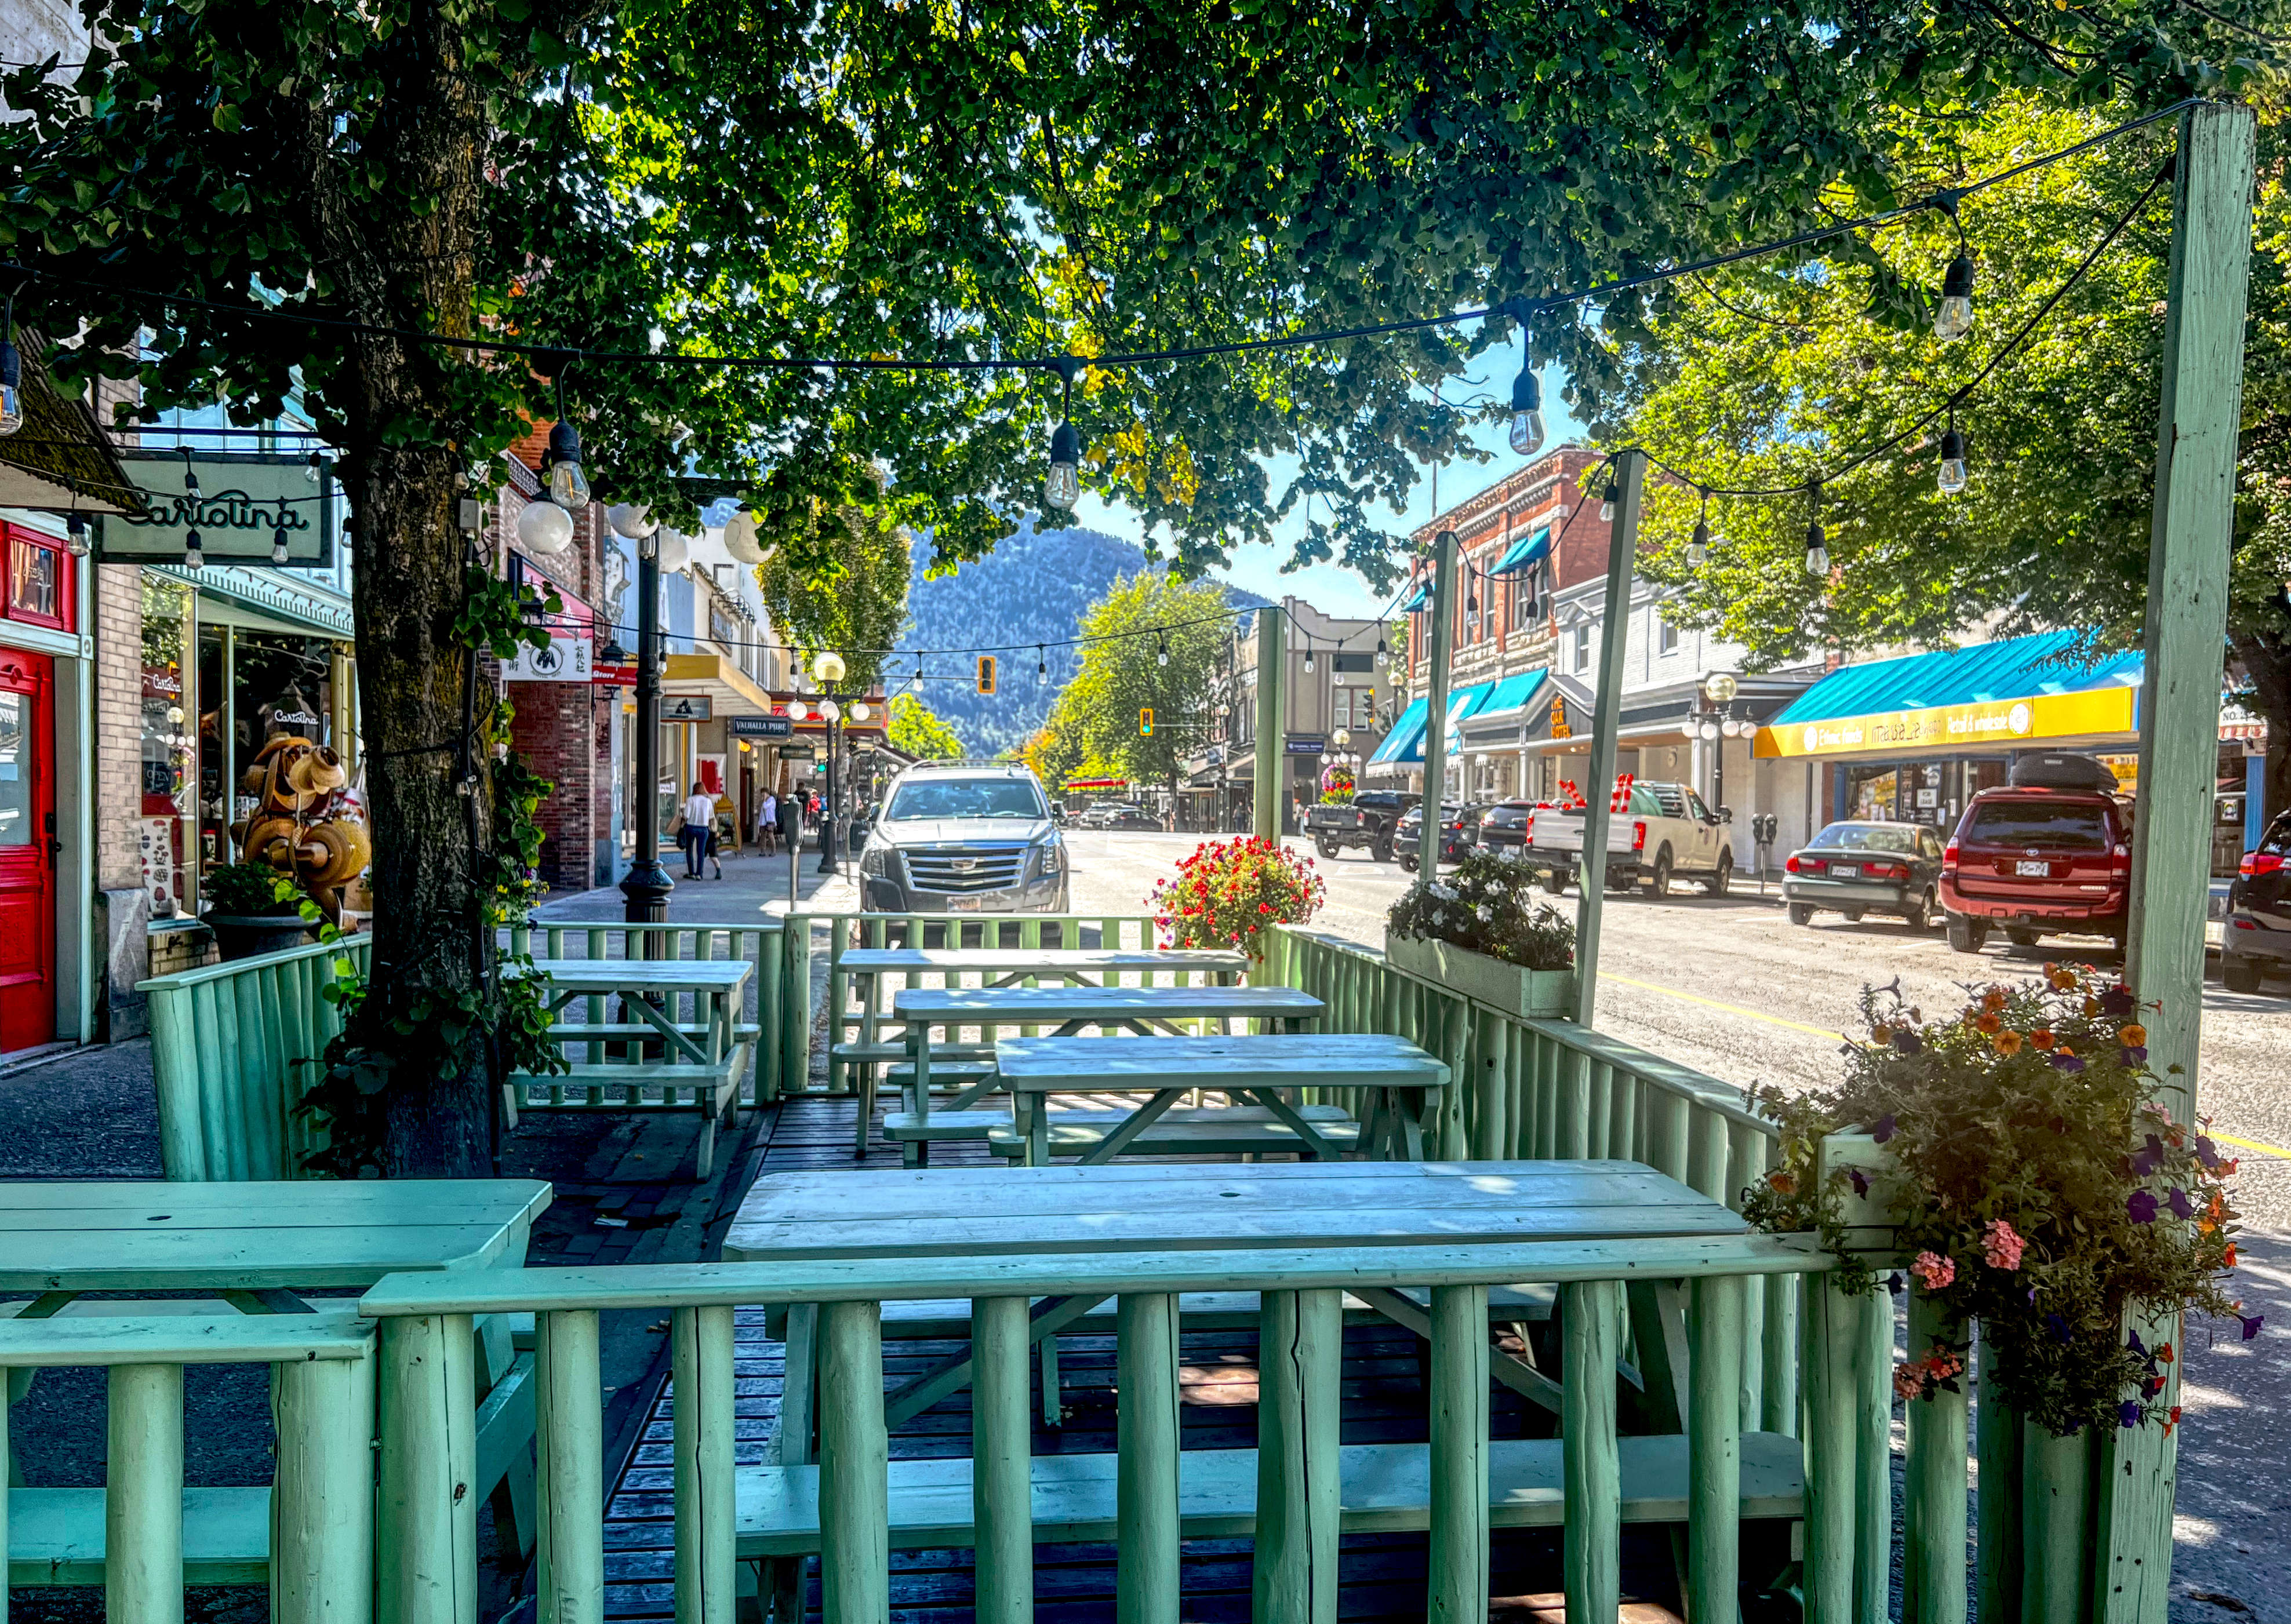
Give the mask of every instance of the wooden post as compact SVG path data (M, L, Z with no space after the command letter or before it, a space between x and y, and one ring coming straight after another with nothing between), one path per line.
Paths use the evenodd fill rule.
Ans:
M1033 1612L1031 1454L1029 1299L1022 1296L977 1298L973 1303L973 1491L977 1578L975 1615L977 1624L1030 1624Z
M1285 619L1278 605L1258 608L1254 616L1257 657L1257 687L1253 770L1254 784L1252 832L1257 839L1277 841L1282 834L1281 800L1285 784Z
M1178 1298L1170 1294L1123 1294L1117 1303L1117 1508L1116 1624L1178 1624L1180 1614Z
M1614 1369L1620 1352L1620 1285L1612 1280L1562 1285L1563 1387L1562 1404L1564 1523L1562 1535L1565 1612L1569 1620L1604 1620L1616 1617L1620 1604L1620 1484Z
M1616 454L1610 478L1620 492L1611 540L1608 574L1599 631L1600 646L1591 752L1582 792L1587 803L1583 822L1573 1016L1581 1025L1590 1025L1595 1004L1612 792L1616 774L1619 719L1630 599L1646 460L1644 453L1631 449Z
M1488 1439L1490 1415L1487 1288L1483 1285L1434 1286L1431 1304L1429 1540L1427 1616L1432 1624L1484 1624L1489 1610L1490 1532Z
M1436 873L1443 840L1440 812L1444 792L1447 718L1449 706L1454 622L1454 583L1459 543L1454 531L1439 532L1435 543L1433 587L1430 605L1426 725L1423 745L1424 784L1419 855L1420 873L1427 877Z
M478 1612L475 1475L474 1350L469 1315L393 1316L382 1322L378 1412L381 1442L376 1613L382 1624L476 1624Z
M602 1522L605 1499L599 1320L594 1309L567 1309L542 1314L537 1327L539 1541L538 1608L540 1624L601 1624L603 1595Z
M1944 1391L1905 1403L1906 1459L1904 1495L1903 1624L1965 1624L1967 1604L1964 1561L1967 1530L1966 1461L1969 1369L1954 1393ZM1928 1293L1914 1286L1910 1292L1907 1353L1911 1359L1923 1358L1950 1330ZM1983 1495L1991 1486L1984 1475Z
M721 1305L672 1310L672 1479L676 1528L674 1590L676 1624L732 1624L736 1588L734 1409L733 1309Z
M1260 1381L1258 1521L1253 1564L1253 1619L1258 1624L1336 1624L1338 1598L1338 1413L1342 1328L1341 1291L1318 1289L1263 1292L1259 1340Z
M1688 1609L1689 1624L1733 1624L1739 1615L1741 1373L1745 1306L1751 1281L1717 1275L1692 1282L1691 1362Z
M2183 112L2180 127L2144 640L2145 670L2139 710L2141 814L2135 823L2126 977L2144 1004L2151 1069L2180 1088L2171 1105L2182 1124L2195 1121L2218 717L2238 459L2255 169L2255 117L2248 106L2207 100ZM2170 1575L2176 1446L2156 1426L2124 1430L2100 1450L2097 1555L2092 1582L2104 1624L2162 1624Z
M283 1363L271 1367L277 1452L270 1514L271 1544L270 1618L279 1624L366 1624L372 1616L374 1538L373 1495L376 1361L372 1348L357 1360L309 1360Z
M884 1417L880 1304L872 1300L826 1303L820 1310L821 1363L819 1502L822 1529L822 1624L880 1624L888 1615L888 1441Z
M109 1371L105 1516L105 1613L107 1624L179 1624L183 1616L182 1528L183 1484L182 1366L171 1364L118 1365Z

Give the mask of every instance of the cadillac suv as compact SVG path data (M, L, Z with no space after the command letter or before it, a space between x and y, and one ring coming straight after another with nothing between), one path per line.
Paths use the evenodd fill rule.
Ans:
M1041 784L1029 768L1007 762L926 761L905 768L890 785L860 859L864 910L879 912L1065 912L1068 896L1067 852Z

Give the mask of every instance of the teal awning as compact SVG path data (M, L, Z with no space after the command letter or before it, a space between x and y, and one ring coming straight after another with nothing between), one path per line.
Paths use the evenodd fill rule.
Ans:
M1403 615L1414 613L1426 607L1430 598L1430 582L1427 578L1419 582L1414 590L1401 605L1396 612Z
M1370 766L1409 760L1420 762L1422 759L1421 744L1427 706L1425 698L1418 697L1405 708L1366 765Z
M1551 550L1551 531L1547 526L1537 530L1531 535L1514 543L1488 574L1491 576L1504 576L1532 567L1548 557Z
M1816 682L1773 720L1774 728L1869 714L2138 686L2145 667L2142 652L2097 652L2081 659L2074 653L2080 633L2059 631L1838 668Z
M1507 677L1498 680L1483 702L1473 714L1477 720L1523 708L1534 699L1547 674L1545 670L1539 669Z

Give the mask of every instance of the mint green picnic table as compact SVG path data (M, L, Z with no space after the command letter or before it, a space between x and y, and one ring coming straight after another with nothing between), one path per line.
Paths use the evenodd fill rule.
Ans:
M922 1165L932 1140L987 1138L993 1130L1011 1125L1008 1113L970 1109L1001 1085L993 1064L939 1064L937 1073L960 1089L945 1110L935 1113L928 1097L934 1076L933 1031L945 1027L957 1054L967 1055L994 1041L998 1028L1049 1029L1051 1036L1073 1037L1093 1026L1102 1033L1181 1034L1193 1024L1212 1022L1227 1031L1234 1021L1261 1020L1271 1032L1324 1013L1322 1000L1288 986L1125 986L1078 984L1051 987L904 988L892 998L892 1015L904 1028L909 1109L886 1117L885 1135L908 1147L908 1165ZM861 1082L860 1154L864 1155L874 1093L871 1072ZM981 1029L985 1044L963 1045L959 1033L968 1026Z

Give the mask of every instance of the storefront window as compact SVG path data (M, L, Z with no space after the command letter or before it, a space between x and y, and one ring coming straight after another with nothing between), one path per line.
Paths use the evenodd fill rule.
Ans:
M63 555L59 545L16 531L9 535L7 618L59 627L64 623Z
M1891 765L1880 767L1853 766L1846 768L1846 791L1844 816L1857 820L1892 820L1897 814L1900 771Z
M257 809L261 749L268 738L283 734L331 745L333 644L328 639L254 631L225 626L201 629L199 639L201 862L230 862L244 825Z
M158 921L196 912L197 808L193 794L197 695L192 678L195 631L194 592L187 585L147 572L143 575L140 854L151 917Z

